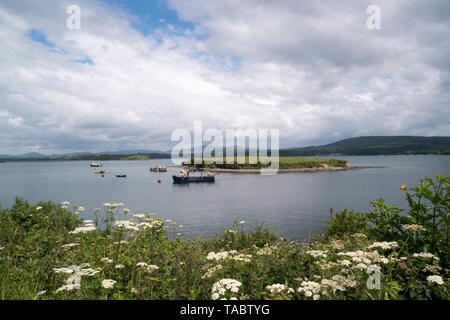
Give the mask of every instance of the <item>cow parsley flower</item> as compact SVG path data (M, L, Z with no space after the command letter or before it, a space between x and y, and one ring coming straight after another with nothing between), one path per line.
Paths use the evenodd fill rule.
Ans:
M108 289L110 289L114 287L114 286L117 282L117 281L110 279L106 279L102 281L102 284L103 288Z
M432 276L428 276L427 279L428 282L432 282L437 284L442 285L444 284L444 282L441 276L435 275L430 275Z

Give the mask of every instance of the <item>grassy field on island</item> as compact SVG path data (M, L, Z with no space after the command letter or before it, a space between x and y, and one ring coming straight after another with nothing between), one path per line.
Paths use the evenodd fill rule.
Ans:
M150 157L146 155L131 155L129 156L123 157L118 160L124 161L128 161L143 160L150 160Z
M222 163L219 163L213 159L203 159L202 165L199 163L194 165L195 167L229 169L257 169L270 167L270 157L251 157L247 156L245 157L235 157L232 159L224 157ZM313 168L336 167L348 167L348 161L335 159L315 158L284 157L283 157L279 157L279 169L294 169ZM192 165L194 159L192 158L190 162L182 163L187 166Z
M367 213L344 210L335 214L331 209L330 220L323 233L301 243L282 238L273 231L263 226L247 226L246 221L237 221L227 230L211 238L180 239L183 227L175 222L158 218L148 213L132 213L121 203L104 203L102 209L95 209L93 220L82 221L77 217L85 208L68 203L39 202L33 205L19 198L10 209L0 209L0 299L103 299L287 299L310 300L449 299L450 286L449 253L449 199L450 179L445 176L423 179L418 187L409 189L406 194L409 207L406 212L379 199L371 202L372 210ZM118 213L128 215L128 219L118 220Z

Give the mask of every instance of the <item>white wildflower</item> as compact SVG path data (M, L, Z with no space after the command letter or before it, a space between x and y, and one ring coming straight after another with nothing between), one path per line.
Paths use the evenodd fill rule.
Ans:
M390 249L396 248L398 247L398 243L394 241L390 242L375 242L367 248L371 249L373 248Z
M427 279L428 282L433 282L437 284L442 285L444 284L444 282L441 276L435 275L431 275L433 276L428 276Z
M105 263L108 263L109 264L113 262L113 260L107 257L103 257L105 258L101 258L100 260Z
M105 289L109 289L114 287L114 286L117 282L117 281L110 279L106 279L102 281L102 285Z

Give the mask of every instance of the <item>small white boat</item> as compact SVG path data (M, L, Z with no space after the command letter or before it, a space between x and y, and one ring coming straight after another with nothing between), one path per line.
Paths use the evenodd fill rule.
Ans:
M102 167L102 164L97 162L92 162L91 164L90 162L90 167Z
M167 167L157 166L153 167L152 168L151 166L150 171L155 172L167 172Z

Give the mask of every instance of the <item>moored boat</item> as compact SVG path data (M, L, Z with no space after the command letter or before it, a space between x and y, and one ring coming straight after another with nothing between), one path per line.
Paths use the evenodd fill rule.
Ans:
M103 174L101 175L107 174L111 171L108 170L102 170L98 171L93 171L94 174Z
M97 162L92 162L91 164L90 162L90 167L102 167L102 164Z
M150 170L150 171L155 172L167 172L167 167L159 166L153 166L155 167L151 167Z
M173 183L176 184L196 183L201 182L215 182L215 178L214 174L210 172L206 172L206 175L203 175L203 171L199 170L202 174L199 176L192 176L191 177L190 172L194 172L192 171L181 169L178 174L179 175L173 175Z

